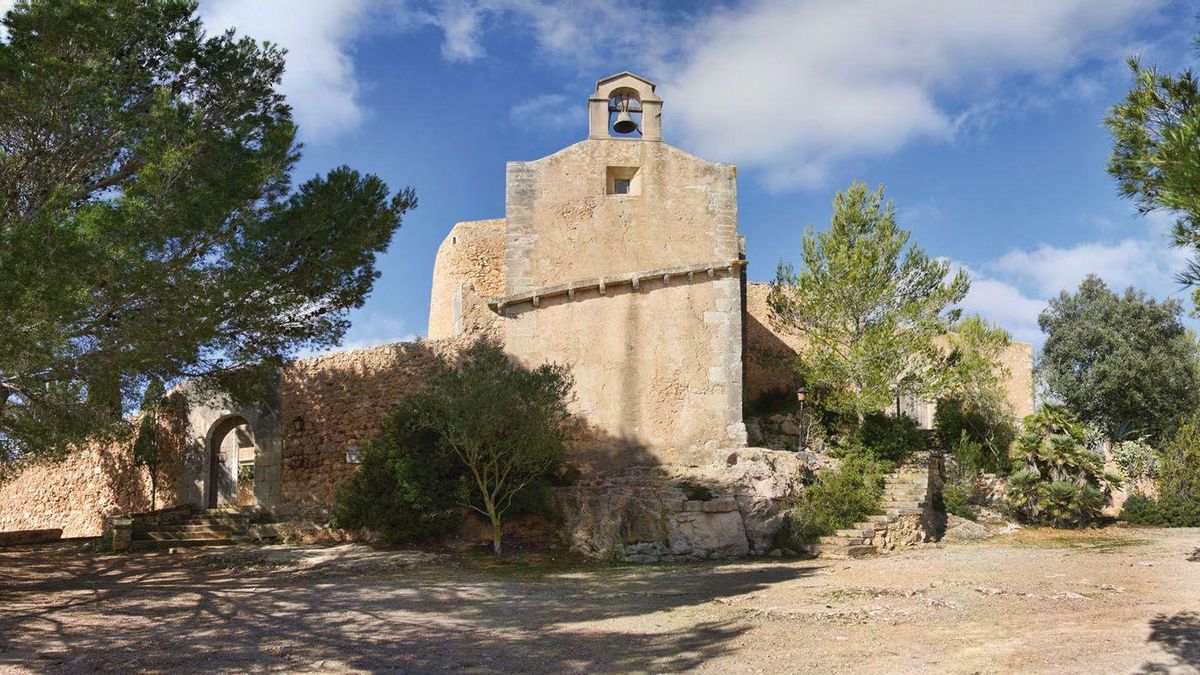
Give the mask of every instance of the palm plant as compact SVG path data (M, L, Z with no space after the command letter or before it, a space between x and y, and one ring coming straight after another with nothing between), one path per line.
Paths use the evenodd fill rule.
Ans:
M1089 448L1087 431L1074 416L1060 407L1047 405L1023 421L1024 430L1017 442L1017 455L1022 468L1010 477L1008 484L1008 505L1016 516L1022 520L1058 527L1079 527L1095 521L1114 487L1119 486L1121 478L1103 471L1103 459L1098 453Z

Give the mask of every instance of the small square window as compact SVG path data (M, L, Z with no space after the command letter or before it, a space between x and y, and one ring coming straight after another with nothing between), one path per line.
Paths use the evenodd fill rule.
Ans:
M606 193L610 195L621 195L636 196L641 194L641 184L640 173L637 167L608 167L606 173Z

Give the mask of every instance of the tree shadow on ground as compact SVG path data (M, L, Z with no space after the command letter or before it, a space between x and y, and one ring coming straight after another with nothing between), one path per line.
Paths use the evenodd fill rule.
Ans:
M1173 661L1169 663L1148 662L1142 668L1142 673L1160 673L1177 672L1180 667L1200 670L1200 612L1184 611L1171 616L1160 614L1150 622L1151 631L1147 641L1160 647L1172 657Z
M1198 548L1188 556L1187 560L1191 562L1200 562L1200 548Z
M740 618L706 621L692 610L708 603L756 591L812 573L818 568L779 564L617 568L594 566L557 571L534 577L469 570L449 555L403 566L404 552L379 553L377 558L394 564L366 568L338 567L340 549L328 549L326 562L315 567L227 569L205 565L214 555L104 556L33 549L0 553L0 667L24 664L69 670L124 668L159 670L313 668L422 671L451 667L489 670L679 671L693 668L728 651L750 624Z

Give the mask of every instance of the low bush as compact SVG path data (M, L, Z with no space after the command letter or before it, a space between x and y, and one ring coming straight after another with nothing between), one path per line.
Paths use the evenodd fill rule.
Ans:
M883 491L883 474L878 464L870 459L852 456L846 458L838 469L832 469L821 472L810 486L793 499L786 509L784 523L777 538L781 546L790 547L814 543L822 536L833 534L836 530L846 528L877 512Z
M945 399L938 402L933 424L950 453L956 457L967 473L974 474L985 472L1006 476L1011 470L1010 449L1018 433L1007 405L991 404L987 399L980 403L968 403L958 399Z
M1194 420L1182 425L1175 434L1160 450L1158 460L1158 500L1139 494L1130 495L1123 508L1121 518L1128 523L1166 527L1200 527L1200 421Z
M1145 480L1157 480L1160 472L1160 460L1157 452L1142 439L1117 442L1112 448L1113 459L1126 478L1136 481Z
M483 339L464 348L453 359L440 361L428 378L426 388L401 400L380 438L365 448L360 466L348 481L339 487L333 515L335 526L352 529L366 528L397 544L431 538L452 530L461 518L460 508L471 509L488 518L493 530L493 550L500 555L504 518L547 508L549 483L564 477L561 466L567 435L567 404L573 382L565 368L548 365L529 370L512 361L497 343Z
M914 419L904 415L893 416L881 413L867 414L852 438L852 442L869 458L893 468L900 465L914 452L924 448L924 440Z
M941 492L941 500L942 510L946 513L954 515L970 520L976 520L977 516L973 507L969 502L972 493L972 489L969 481L960 480L946 483Z
M1159 494L1170 497L1182 503L1200 503L1200 420L1194 420L1181 426L1169 442L1163 445L1160 452L1159 481Z
M1158 501L1140 494L1132 494L1126 501L1121 512L1121 520L1131 524L1165 527L1200 527L1200 503L1166 496Z
M465 471L452 455L439 447L436 433L421 423L425 410L421 398L409 397L398 406L380 438L362 448L361 463L349 479L338 487L333 514L333 525L346 529L368 529L390 542L400 544L430 539L453 531L460 519L457 507Z

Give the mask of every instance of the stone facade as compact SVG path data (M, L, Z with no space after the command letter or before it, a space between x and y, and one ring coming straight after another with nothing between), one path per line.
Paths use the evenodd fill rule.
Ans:
M281 499L275 507L288 516L320 519L326 517L333 502L335 486L347 478L355 468L354 451L377 436L391 411L403 397L420 389L439 355L448 347L446 342L422 342L385 345L298 361L282 374L280 390L283 447Z
M742 249L737 227L736 173L733 166L701 160L661 142L656 111L662 108L651 83L627 73L600 81L591 100L593 122L588 139L539 160L508 163L505 219L456 224L440 248L434 274L429 330L431 338L460 337L482 330L499 336L507 352L530 366L553 361L570 366L576 381L575 411L596 431L594 443L578 443L572 459L586 472L597 475L646 464L696 463L714 449L746 445L742 414ZM643 136L630 138L611 137L606 131L607 103L613 92L631 95L645 107ZM478 317L483 302L493 310L492 319Z

